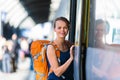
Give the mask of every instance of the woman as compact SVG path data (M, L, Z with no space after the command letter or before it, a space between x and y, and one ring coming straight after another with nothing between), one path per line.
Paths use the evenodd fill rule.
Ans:
M65 38L67 35L69 30L69 26L70 24L68 20L64 17L60 17L56 19L54 25L54 30L56 34L56 38L53 42L56 44L60 51L60 62L58 62L58 60L55 54L55 50L53 46L51 45L48 46L47 53L48 62L49 68L52 67L50 68L54 71L53 72L49 74L48 79L49 80L74 80L73 77L73 51L74 45L70 46L72 47L68 46L72 43L70 43L68 45L68 41L65 40Z
M94 77L93 80L120 80L120 68L119 70L120 65L120 61L119 58L120 60L120 55L118 54L119 52L118 47L112 46L109 44L105 43L105 39L107 33L109 33L105 31L107 31L106 29L107 27L109 32L109 26L105 26L110 24L107 23L106 25L106 22L104 20L100 19L98 19L97 21L96 19L96 24L95 29L96 27L96 32L95 36L96 38L96 46L94 47L98 48L98 50L96 49L97 50L93 52L95 52L94 55L95 58L92 66L92 72L96 75L92 76Z
M95 47L98 48L103 48L101 49L105 48L105 35L106 37L105 33L106 35L106 30L105 21L101 20L103 19L98 19L97 21L96 19L95 32Z

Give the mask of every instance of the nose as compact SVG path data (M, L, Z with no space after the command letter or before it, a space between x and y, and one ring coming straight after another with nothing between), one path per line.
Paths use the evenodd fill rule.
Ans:
M64 31L64 28L61 28L61 31Z

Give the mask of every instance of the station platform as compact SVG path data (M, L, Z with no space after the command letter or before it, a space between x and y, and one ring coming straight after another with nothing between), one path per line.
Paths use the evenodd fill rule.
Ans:
M24 70L19 70L19 71L12 73L4 73L0 71L0 80L35 80L35 76L34 71L25 70L23 71Z

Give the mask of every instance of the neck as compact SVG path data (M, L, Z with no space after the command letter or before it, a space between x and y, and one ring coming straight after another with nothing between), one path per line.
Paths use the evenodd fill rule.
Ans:
M65 40L66 39L60 38L58 39L57 37L54 41L56 42L54 43L63 44L64 44Z
M66 46L65 39L60 39L56 38L54 41L54 42L58 47L61 51L65 51L68 50L68 47Z
M104 48L105 47L105 43L104 45L103 41L96 41L95 45L96 45L97 48Z

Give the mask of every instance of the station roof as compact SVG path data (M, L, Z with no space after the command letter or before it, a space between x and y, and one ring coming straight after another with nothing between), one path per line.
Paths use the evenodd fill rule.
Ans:
M50 10L50 8L51 0L20 0L20 2L28 13L29 17L30 15L31 17L35 22L36 23L40 23L48 21Z
M36 25L37 24L46 22L52 20L59 6L59 4L61 0L10 0L4 1L6 0L0 0L0 11L2 14L2 21L3 19L5 23L9 23L11 26L18 27L18 26L21 27L21 26L26 27L26 26L30 27L30 26L32 27Z

